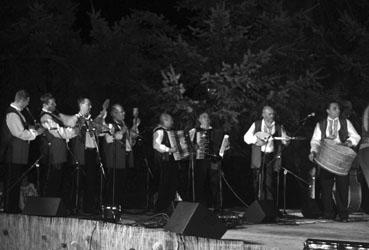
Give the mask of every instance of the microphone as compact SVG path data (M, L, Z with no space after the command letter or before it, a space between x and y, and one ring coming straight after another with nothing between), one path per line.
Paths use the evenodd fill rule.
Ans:
M306 117L299 121L305 123L307 120L308 119L312 117L315 117L316 115L316 113L314 112L311 113L306 116Z

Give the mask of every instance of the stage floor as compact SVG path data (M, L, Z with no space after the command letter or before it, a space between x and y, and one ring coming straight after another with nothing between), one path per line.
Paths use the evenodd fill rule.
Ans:
M228 230L222 239L227 240L232 240L243 241L248 245L252 245L259 246L266 249L271 249L292 250L303 249L303 243L308 239L319 239L345 241L364 242L369 243L369 215L364 213L355 213L350 215L349 222L339 222L331 220L315 219L307 219L303 217L300 211L296 210L287 210L287 215L276 223L264 224L247 224L247 222L237 226L233 229ZM129 224L139 220L143 220L148 217L145 215L140 215L124 214L122 222ZM240 209L233 209L232 211L237 214Z
M362 213L358 213L350 215L350 220L346 223L327 220L304 219L301 214L295 211L289 211L288 214L292 214L296 216L295 219L288 220L288 219L272 224L263 224L243 225L239 226L235 229L228 230L222 239L226 239L241 240L245 241L249 244L263 245L270 249L292 250L303 249L303 244L308 238L346 241L369 242L369 215Z

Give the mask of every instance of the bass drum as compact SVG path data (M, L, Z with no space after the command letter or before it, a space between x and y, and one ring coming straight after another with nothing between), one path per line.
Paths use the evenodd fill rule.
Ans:
M355 151L348 147L336 144L333 140L324 139L321 145L320 150L317 155L315 159L316 163L321 167L332 173L343 176L348 175L352 164L356 156Z

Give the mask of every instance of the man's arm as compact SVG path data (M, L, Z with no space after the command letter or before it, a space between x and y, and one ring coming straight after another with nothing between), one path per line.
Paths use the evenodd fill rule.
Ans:
M161 153L170 152L171 152L171 149L163 144L162 143L163 138L164 136L164 132L162 130L158 130L154 132L153 139L153 148L159 152Z
M309 157L310 161L312 161L313 162L316 155L319 150L321 142L322 134L321 130L320 129L319 123L317 123L315 127L313 135L310 143L311 147Z
M254 122L244 136L244 141L248 144L255 144L257 141L257 137L255 135L255 124Z
M284 138L288 138L287 140L283 140L281 141L283 145L287 146L290 142L289 136L288 135L284 127L285 126L281 126L281 137Z
M351 145L348 146L357 146L361 139L361 137L357 132L352 124L349 120L345 120L347 121L347 125L348 135L350 137L346 140L351 142Z
M70 139L76 136L76 132L75 129L70 128L60 127L59 124L58 124L52 120L52 117L48 114L46 114L42 116L40 120L43 127L47 129L54 137L64 139Z
M37 133L35 130L29 130L25 129L20 119L19 115L18 115L14 113L8 113L6 117L6 123L12 135L22 140L29 141L36 139Z
M313 135L310 143L311 147L310 153L311 152L315 152L316 154L319 150L321 143L322 133L320 129L319 123L317 123L315 127Z

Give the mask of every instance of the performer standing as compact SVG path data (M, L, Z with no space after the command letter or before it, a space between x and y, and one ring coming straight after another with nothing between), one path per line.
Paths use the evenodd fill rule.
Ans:
M311 149L309 158L312 162L319 150L322 140L329 139L338 144L342 144L352 148L357 145L361 138L349 120L339 118L340 114L339 102L330 102L328 105L326 110L327 114L327 118L317 123L311 141ZM347 221L348 217L347 202L348 204L348 176L342 176L334 174L320 167L318 173L320 179L321 195L323 206L323 216L328 219L334 219L336 216L334 209L332 194L332 189L335 182L336 184L336 193L335 197L338 215L341 221ZM315 167L311 174L315 175Z
M5 162L7 165L7 169L5 177L6 182L5 185L5 211L11 213L19 213L20 183L20 181L17 185L13 186L19 179L26 165L28 164L29 148L30 141L34 140L41 132L41 130L36 131L35 129L30 128L22 112L28 106L30 99L29 95L25 90L21 90L16 93L14 101L6 111L6 117L2 127L2 147L1 151L5 158Z
M195 196L196 200L206 206L207 206L210 200L210 205L218 206L220 204L216 204L218 194L219 174L221 159L219 155L219 150L221 146L224 133L218 129L213 129L211 125L211 121L208 113L204 112L198 116L199 125L189 131L190 137L194 144L196 151L196 162L194 170L195 192Z
M41 138L41 152L44 157L42 160L47 167L43 191L43 196L56 197L61 197L68 206L70 206L68 198L67 190L65 190L66 184L68 182L67 169L66 163L68 154L67 149L67 144L70 139L76 136L76 129L68 127L64 127L64 124L59 115L60 114L55 113L56 109L56 102L54 97L49 92L41 96L42 108L40 119L42 126L47 130Z
M288 142L288 138L285 131L281 125L275 122L275 112L273 108L269 106L265 106L263 109L262 114L263 119L254 122L244 136L244 141L248 144L252 144L252 149L251 168L253 172L253 183L255 195L255 198L259 200L274 200L276 195L276 189L274 183L273 171L278 173L281 165L281 160L282 144L286 145ZM272 140L272 136L284 137L287 140L282 140L282 143ZM263 132L268 135L264 140L256 135L259 132Z
M133 157L131 137L132 139L131 131L127 127L124 120L125 118L125 112L123 108L120 104L113 105L111 110L112 124L108 126L113 128L114 133L105 135L104 151L105 155L105 162L108 169L107 174L107 185L105 198L109 204L117 206L119 205L123 206L125 187L127 179L127 167L133 167Z
M92 107L90 100L87 98L82 98L78 100L79 108L79 113L75 116L79 117L78 125L80 130L79 134L71 140L72 150L72 159L76 165L81 168L80 178L81 178L80 188L83 192L83 202L82 207L84 212L89 213L98 213L98 188L99 184L98 179L99 168L98 163L99 163L98 146L98 137L97 132L93 125L90 112ZM96 119L100 119L106 115L103 111L102 111ZM79 193L79 190L75 191Z
M369 106L367 106L365 110L364 109L362 124L362 138L358 154L359 163L360 165L362 174L363 174L361 182L363 183L362 188L363 188L362 197L363 200L362 205L363 210L364 210L367 214L369 210L369 202L368 198L369 198L368 192L369 184Z
M174 160L173 153L176 152L176 149L171 147L168 134L168 131L172 129L173 124L173 120L171 116L166 113L162 113L160 117L160 124L154 129L153 138L153 147L155 151L155 159L159 166L160 170L160 175L158 197L156 208L157 211L161 211L168 212L172 203L175 198L176 193L177 189L178 177L178 166Z

